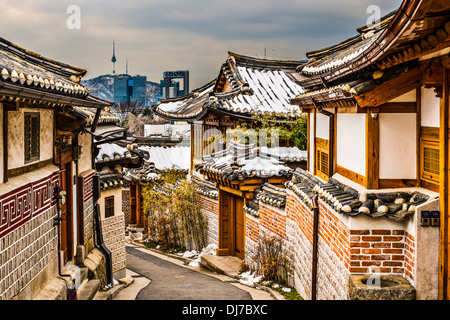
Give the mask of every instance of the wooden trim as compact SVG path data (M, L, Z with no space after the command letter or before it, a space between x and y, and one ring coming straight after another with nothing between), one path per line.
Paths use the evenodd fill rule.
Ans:
M379 189L399 188L414 187L418 187L419 185L419 180L417 179L379 179Z
M218 189L223 191L226 192L243 197L243 193L245 192L235 189L225 186L220 185L219 184Z
M440 215L439 260L439 299L444 300L448 300L449 298L448 290L449 274L448 270L449 266L448 256L449 244L448 230L449 204L449 172L449 141L448 137L449 123L449 69L444 68L443 73L444 80L442 97L440 100L440 173Z
M419 137L429 140L434 140L439 141L439 128L437 127L420 127L420 133Z
M420 166L418 165L420 162L421 157L420 152L420 139L422 135L421 116L422 111L421 102L421 87L420 87L416 89L416 140L416 178L418 181L420 186Z
M44 167L53 163L53 159L49 159L47 160L38 162L28 165L18 168L7 170L7 178L10 178L18 176L35 170Z
M371 115L372 110L369 108L366 115L366 189L379 189L379 117L373 119Z
M336 169L336 173L337 173L350 180L364 187L366 187L366 177L365 177L362 175L354 172L346 168L337 165Z
M379 106L379 113L417 113L418 107L417 102L388 102ZM420 92L420 87L419 90Z

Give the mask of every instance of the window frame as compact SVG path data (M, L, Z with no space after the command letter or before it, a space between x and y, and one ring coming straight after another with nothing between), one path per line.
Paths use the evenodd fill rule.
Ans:
M40 113L36 112L25 112L24 115L24 163L27 164L33 162L40 161ZM37 119L35 130L33 132L33 119ZM33 148L35 152L33 154ZM29 124L26 122L30 121Z
M323 180L328 181L330 173L330 155L329 140L324 139L316 137L316 141L315 162L316 176L317 176ZM323 162L323 157L327 155L327 170L325 173L324 169Z
M437 174L425 171L425 148L428 148L436 150L439 152L438 161L440 160L440 148L439 141L433 139L427 138L423 138L423 136L420 140L420 179L429 183L436 184L434 185L439 185L440 177L440 172Z
M110 196L105 198L105 218L113 217L115 214L114 210L115 212L114 196Z

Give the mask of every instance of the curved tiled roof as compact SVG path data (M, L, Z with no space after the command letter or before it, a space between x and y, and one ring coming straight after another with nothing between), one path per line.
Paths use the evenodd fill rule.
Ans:
M196 165L196 170L202 173L207 172L220 175L222 178L232 180L242 180L254 177L262 178L279 177L291 177L294 170L285 165L285 162L277 156L276 152L258 152L258 148L254 148L254 145L242 145L230 140L227 149L210 155L203 157L204 163ZM299 162L303 160L295 158Z
M38 101L58 105L68 104L74 106L104 107L112 104L112 102L101 99L97 97L91 96L89 90L80 83L82 77L86 74L86 70L46 58L40 55L20 47L0 37L0 90L2 95L12 99L17 98L28 100L31 102ZM45 94L37 94L37 92L45 92ZM66 98L56 98L62 96Z
M155 113L166 119L198 119L209 110L219 110L238 116L248 116L260 114L275 114L282 117L294 116L298 109L290 104L290 99L303 92L302 87L297 84L295 79L291 74L295 73L298 67L305 63L298 61L258 59L229 52L227 60L221 67L218 78L199 89L195 90L192 94L177 98L163 100L152 108Z

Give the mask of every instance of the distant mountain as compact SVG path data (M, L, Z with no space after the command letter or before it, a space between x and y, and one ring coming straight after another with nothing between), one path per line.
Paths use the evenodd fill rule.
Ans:
M98 88L98 97L108 100L113 101L114 97L114 76L110 74L103 75L90 79L82 80L81 83L88 88ZM160 84L155 82L147 81L147 96L148 104L151 105L155 103L156 99L156 95L158 95L160 91Z

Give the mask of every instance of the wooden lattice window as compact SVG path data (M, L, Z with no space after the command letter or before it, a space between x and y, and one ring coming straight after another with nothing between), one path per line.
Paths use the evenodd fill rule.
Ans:
M440 168L440 154L439 143L436 141L424 139L421 139L420 162L421 165L420 170L421 179L434 184L439 184Z
M105 198L105 218L111 217L114 216L114 196L110 196L110 197Z
M316 155L315 160L316 164L316 175L322 179L326 181L328 180L329 176L330 163L329 162L330 159L329 154L329 141L324 139L318 138L316 138Z
M40 160L40 117L39 113L25 113L24 140L24 145L25 163L36 161Z

